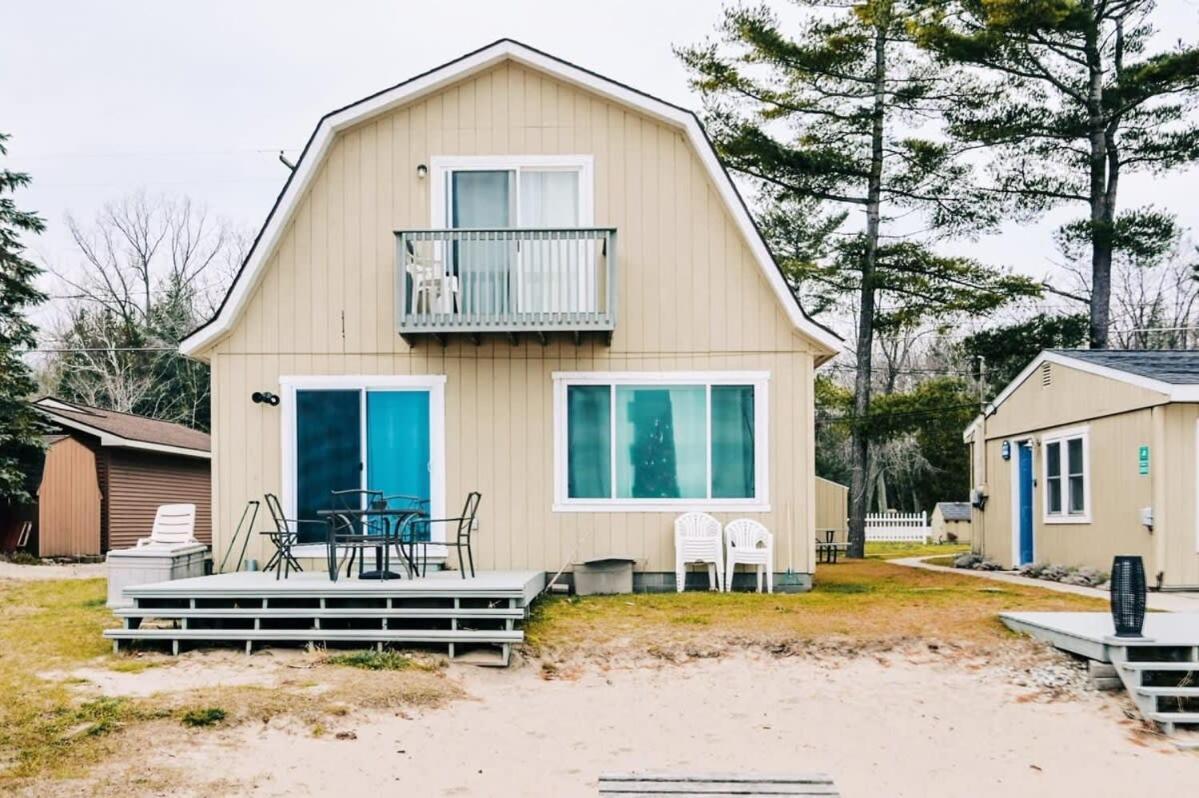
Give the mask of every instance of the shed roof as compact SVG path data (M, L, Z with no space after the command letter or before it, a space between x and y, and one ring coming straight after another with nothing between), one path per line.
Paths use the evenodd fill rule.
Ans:
M1175 385L1199 385L1199 351L1155 350L1110 350L1049 350L1055 353L1072 359Z
M971 521L971 510L969 502L938 502L935 508L940 510L943 518L947 521Z
M51 420L64 427L99 436L101 446L114 446L139 449L204 458L210 458L210 439L208 434L176 423L68 402L51 397L44 397L33 404Z

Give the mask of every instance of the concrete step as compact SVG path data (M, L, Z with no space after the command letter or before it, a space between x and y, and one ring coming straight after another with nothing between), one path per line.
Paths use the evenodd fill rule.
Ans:
M1132 671L1159 671L1182 672L1190 671L1199 672L1199 662L1126 662L1119 663L1119 667Z
M195 618L258 618L266 619L281 618L474 618L522 619L526 617L526 609L503 606L495 608L460 608L398 607L390 609L382 608L248 608L181 608L177 609L132 607L114 610L114 614L120 617L170 619Z
M1159 686L1153 687L1139 686L1135 688L1137 693L1148 696L1171 697L1199 697L1199 687L1179 687Z
M1161 723L1168 723L1199 724L1199 713L1193 712L1164 712L1159 710L1154 712L1149 713L1149 718L1154 721Z
M222 640L243 641L283 641L296 642L317 641L360 642L367 643L384 642L437 643L520 643L524 638L521 630L467 630L299 629L141 629L106 629L103 634L105 638L115 640L173 640L212 641Z

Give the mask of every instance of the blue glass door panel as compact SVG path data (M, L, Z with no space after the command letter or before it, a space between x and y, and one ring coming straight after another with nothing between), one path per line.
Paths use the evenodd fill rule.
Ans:
M367 488L381 491L386 496L403 495L429 500L430 496L430 395L428 391L367 391Z
M1017 566L1032 562L1034 557L1033 528L1033 478L1032 449L1027 443L1018 444L1019 518L1019 548Z
M360 392L356 390L296 390L296 511L298 519L318 521L317 511L331 508L331 491L360 488L361 484L362 457L361 452ZM299 529L300 542L320 542L324 540L323 530L315 524L300 524Z

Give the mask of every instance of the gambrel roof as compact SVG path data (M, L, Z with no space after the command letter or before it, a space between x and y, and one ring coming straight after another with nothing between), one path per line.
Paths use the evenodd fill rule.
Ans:
M325 115L317 125L242 266L213 318L187 336L179 346L184 355L202 356L203 351L231 330L245 307L273 251L338 132L445 87L508 59L619 103L681 130L690 142L737 225L770 286L794 327L829 352L816 360L820 363L838 352L842 340L830 330L807 316L787 283L737 189L694 113L515 41L503 39L422 74Z

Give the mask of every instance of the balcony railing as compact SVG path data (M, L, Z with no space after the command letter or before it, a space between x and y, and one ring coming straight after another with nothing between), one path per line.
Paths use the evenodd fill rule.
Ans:
M489 229L404 230L396 232L397 253L396 288L397 328L401 335L467 333L504 333L514 337L521 332L544 334L552 332L612 332L615 328L617 267L615 228L525 229Z

